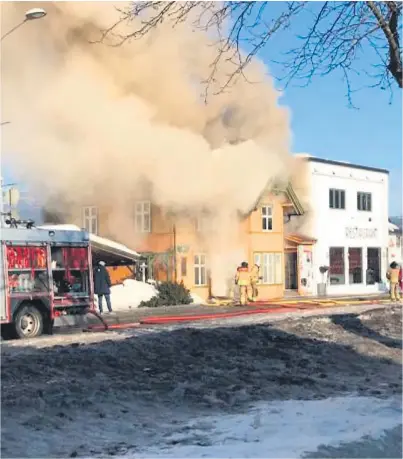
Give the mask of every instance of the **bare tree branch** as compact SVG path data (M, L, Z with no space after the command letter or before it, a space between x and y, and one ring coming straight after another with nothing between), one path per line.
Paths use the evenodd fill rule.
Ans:
M351 103L352 87L350 77L358 78L362 72L376 81L371 87L391 88L394 81L402 89L402 54L399 32L401 28L402 1L368 1L364 2L346 1L319 2L297 1L276 3L270 2L235 1L214 2L202 1L146 1L132 3L128 10L121 10L121 19L101 34L100 41L105 42L108 37L110 46L120 46L129 40L144 38L164 21L169 22L174 28L178 23L188 22L190 27L203 31L211 38L217 52L211 63L209 75L204 83L206 88L205 99L212 88L213 94L224 91L240 77L246 78L244 71L251 61L275 36L283 34L288 41L292 40L296 43L283 52L284 59L271 60L273 64L281 69L281 74L275 76L286 85L301 80L307 84L316 76L324 76L339 70L346 81L348 96ZM223 63L232 64L233 70L223 82L221 71L220 86L217 90L217 75ZM131 23L130 33L122 35L115 32L121 23ZM367 68L360 68L360 57L365 57ZM375 74L369 72L369 67L378 69ZM306 33L298 33L301 27L306 29Z

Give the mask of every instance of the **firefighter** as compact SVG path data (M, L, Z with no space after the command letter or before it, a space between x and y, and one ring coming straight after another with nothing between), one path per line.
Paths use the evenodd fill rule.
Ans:
M398 301L400 300L399 289L398 287L399 283L399 270L400 272L399 265L395 262L390 263L390 267L387 272L387 279L389 280L390 284L390 291L391 301Z
M251 301L253 302L257 301L258 291L257 285L258 281L262 279L259 274L260 274L260 269L259 265L255 264L252 269L250 275L251 296Z
M230 296L232 299L234 303L240 302L239 301L240 295L238 282L237 278L240 267L241 266L238 266L234 278L232 283L231 281L230 292Z
M248 288L250 284L250 275L247 262L242 262L241 267L237 269L236 278L236 285L238 285L240 290L240 304L242 305L246 305L247 303L248 292Z

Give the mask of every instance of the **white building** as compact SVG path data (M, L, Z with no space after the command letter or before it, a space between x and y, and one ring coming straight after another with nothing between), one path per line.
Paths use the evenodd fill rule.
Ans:
M310 215L304 223L305 233L317 240L313 249L310 285L312 294L318 293L318 283L326 282L328 295L361 294L375 293L386 290L386 272L388 265L388 245L389 241L388 224L388 171L381 169L322 159L304 155L306 172L304 190L304 200ZM329 267L328 273L323 276L320 271L321 266Z
M389 236L388 259L388 263L397 262L400 266L403 262L403 241L402 230L396 225L390 222L389 223Z

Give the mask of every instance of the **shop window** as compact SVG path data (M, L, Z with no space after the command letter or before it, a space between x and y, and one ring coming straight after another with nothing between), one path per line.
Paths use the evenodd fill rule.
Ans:
M139 201L135 203L135 210L134 214L135 224L135 229L137 233L147 233L151 232L151 205L150 201Z
M369 285L373 285L381 281L381 248L367 248L367 261L366 284Z
M283 283L283 276L282 257L282 253L254 253L254 263L260 266L260 271L262 278L261 283L264 284L275 285Z
M344 247L331 247L329 251L329 278L330 284L335 285L341 285L345 284L345 272L344 251Z
M363 211L367 211L371 212L372 210L372 197L371 193L362 192L358 192L357 195L357 210Z
M88 232L94 234L98 234L98 208L94 206L85 206L87 207L83 207L83 228Z
M361 284L363 281L362 253L362 248L349 248L348 251L349 273L349 284Z
M206 266L206 256L203 254L198 254L194 256L194 270L195 282L194 282L196 286L203 286L207 285Z
M345 209L345 190L335 189L329 189L329 208L334 209Z
M265 231L272 231L273 227L273 217L272 206L262 206L261 208L262 226L262 230Z

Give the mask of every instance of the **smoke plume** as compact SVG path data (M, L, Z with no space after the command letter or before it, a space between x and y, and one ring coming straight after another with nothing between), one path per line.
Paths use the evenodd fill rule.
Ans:
M148 193L155 205L192 216L205 209L218 218L218 228L209 239L209 249L223 255L234 252L239 256L235 219L238 211L247 213L267 184L287 176L290 136L287 110L278 105L279 96L261 63L255 60L246 70L248 82L241 76L230 89L209 98L207 105L202 98L203 82L209 75L216 51L211 37L200 31L194 31L188 21L174 28L168 23L161 24L146 38L115 47L102 43L92 43L100 38L100 30L108 28L119 19L119 14L110 2L63 2L36 4L18 2L1 5L2 33L19 23L26 10L34 6L46 8L48 15L43 19L28 22L3 41L1 54L2 118L13 121L2 133L3 154L35 192L45 200L59 195L70 209L89 204L108 209L108 234L136 248L132 216L133 202ZM211 88L211 93L217 92L233 68L230 62L223 61ZM126 31L135 26L136 22L122 26Z

